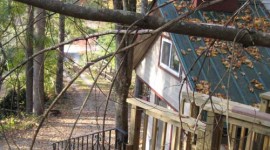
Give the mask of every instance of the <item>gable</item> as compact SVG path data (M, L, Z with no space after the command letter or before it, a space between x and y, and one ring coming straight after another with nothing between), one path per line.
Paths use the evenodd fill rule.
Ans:
M146 53L150 48L153 44L159 35L160 34L155 34L157 35L153 35L148 39L138 45L134 47L133 58L133 68L135 68L142 59ZM138 36L136 40L139 41L149 36L149 34L145 34L147 35L142 35Z

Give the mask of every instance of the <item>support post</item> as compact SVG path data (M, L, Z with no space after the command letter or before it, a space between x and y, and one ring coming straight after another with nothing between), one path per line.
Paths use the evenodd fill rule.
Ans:
M166 137L167 131L167 124L165 121L163 124L162 134L161 141L161 150L165 150Z
M142 95L143 85L142 81L140 80L138 76L136 76L135 83L135 85L134 96L138 98L141 98Z
M260 106L260 110L261 112L270 113L270 92L267 92L260 94L261 101ZM255 142L255 146L259 149L262 149L263 147L264 140L265 136L261 134L257 134L257 138Z
M208 111L207 114L207 123L205 137L205 150L219 150L221 142L222 135L223 129L223 116L221 115L216 114Z
M269 108L270 104L270 92L268 92L260 94L261 101L260 106L260 110L261 112L270 113L270 106Z
M143 131L143 137L142 146L142 150L146 150L146 146L147 134L148 128L147 130L148 126L148 117L149 119L148 115L144 114L144 118Z
M173 132L172 136L171 149L173 150L177 150L177 143L180 139L179 138L179 134L180 130L179 132L180 129L177 127L173 126Z
M139 148L140 133L141 121L142 111L139 107L132 105L131 112L131 121L130 128L129 139L129 143L127 147L127 149L132 150L138 150Z
M151 146L151 150L155 150L156 148L155 149L156 145L157 133L158 124L158 120L155 118L153 118L152 134L151 139L152 137Z
M204 150L205 136L205 132L199 131L197 135L196 144L196 150Z

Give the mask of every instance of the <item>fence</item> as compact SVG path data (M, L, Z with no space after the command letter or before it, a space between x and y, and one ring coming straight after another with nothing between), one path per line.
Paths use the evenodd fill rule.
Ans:
M123 137L127 136L127 133L119 129L115 128L111 129L108 129L103 131L95 132L90 134L72 138L54 143L53 144L53 150L95 150L104 149L108 150L113 149L125 149L125 145L124 141L117 137L119 136ZM104 137L103 135L104 133Z

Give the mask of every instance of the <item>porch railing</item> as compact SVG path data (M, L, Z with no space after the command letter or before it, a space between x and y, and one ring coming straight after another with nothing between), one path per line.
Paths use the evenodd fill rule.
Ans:
M182 97L180 113L154 104L137 98L130 98L126 101L131 105L131 118L129 136L129 141L126 148L130 150L146 149L146 142L147 132L152 136L150 143L148 139L148 145L147 149L153 150L158 149L164 150L166 148L173 150L195 149L200 150L211 150L228 149L229 145L231 150L247 150L251 149L262 150L266 150L270 149L270 92L261 94L260 108L258 108L234 102L215 97L209 98L209 96L197 93L193 94L184 93ZM169 143L170 147L164 145L168 135L167 132L172 132ZM140 134L141 124L141 120L144 120L143 125L143 130L142 135ZM183 109L189 107L189 114L182 114L185 110ZM153 124L148 125L149 117L152 117ZM158 128L158 123L163 122L163 128ZM172 130L167 131L167 126L172 125ZM159 137L157 137L157 132L159 132Z
M80 136L65 140L56 142L52 144L53 148L53 150L95 150L103 149L101 150L107 149L105 150L116 149L125 149L125 147L126 143L118 137L126 137L127 135L127 133L126 132L116 128L111 128L113 129L109 129L102 131L95 132L87 135ZM104 133L104 137L103 135Z
M230 146L230 149L235 150L243 150L241 149L250 150L248 149L265 150L270 149L270 92L260 94L261 98L260 108L258 108L238 103L215 97L209 98L209 96L197 93L193 94L183 93L183 100L181 106L184 106L185 103L190 103L191 107L190 109L194 112L206 112L206 117L198 117L203 121L207 122L206 133L207 136L205 137L207 142L205 144L207 149L213 149L215 150L220 148L222 137L222 133L224 136L224 131L221 129L228 129L227 137L223 137L226 141L229 135L229 142L225 142L225 146ZM228 128L225 122L228 122Z
M200 121L188 116L182 116L180 117L178 113L174 111L157 105L140 99L134 98L130 98L126 100L131 106L131 117L129 137L129 142L126 149L131 150L146 149L146 141L147 131L152 133L152 137L150 145L147 149L155 150L158 149L165 150L165 145L167 132L169 132L166 128L168 124L172 125L173 133L171 138L170 149L175 150L181 150L185 147L186 149L190 149L193 147L203 147L205 142L204 138L205 134L206 124ZM142 117L142 112L144 112L144 119L143 128L142 143L140 143L140 129ZM148 124L148 118L149 116L153 117L153 122L152 126L149 131ZM163 129L158 129L158 121L163 121ZM158 130L162 130L162 136L157 138L157 134ZM161 143L157 144L159 138L161 138ZM159 144L159 147L155 146Z

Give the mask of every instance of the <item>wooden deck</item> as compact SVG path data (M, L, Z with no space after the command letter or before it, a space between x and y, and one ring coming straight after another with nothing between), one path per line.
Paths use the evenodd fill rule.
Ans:
M197 93L193 94L184 93L180 106L182 106L179 112L174 111L137 98L130 98L126 101L132 106L131 115L131 119L129 135L129 142L126 149L136 150L140 147L144 150L149 116L153 117L153 122L151 132L152 136L151 147L150 145L151 150L156 150L156 141L161 141L161 149L164 149L164 146L167 133L166 129L167 125L172 125L174 129L171 136L171 145L170 149L175 150L185 149L190 150L190 149L207 150L217 150L223 147L230 147L231 150L250 150L254 149L259 150L266 150L270 149L270 92L261 94L261 101L260 108L257 108L226 100L214 97L209 98L209 96ZM163 122L162 135L161 140L157 140L157 121L159 120ZM183 115L184 110L184 106L186 103L190 103L190 114L187 116ZM141 120L144 120L142 136L140 134ZM142 139L142 143L138 142Z

